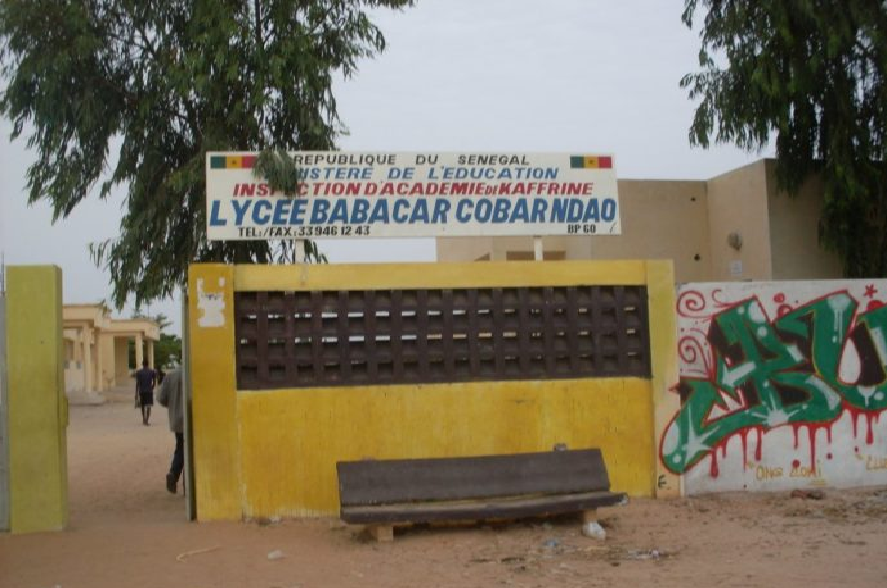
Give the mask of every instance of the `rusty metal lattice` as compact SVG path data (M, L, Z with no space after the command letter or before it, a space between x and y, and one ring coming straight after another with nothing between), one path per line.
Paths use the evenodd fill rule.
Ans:
M569 286L472 289L279 292L238 292L235 296L238 389L251 390L328 386L581 378L588 377L650 376L649 343L646 288L642 286Z

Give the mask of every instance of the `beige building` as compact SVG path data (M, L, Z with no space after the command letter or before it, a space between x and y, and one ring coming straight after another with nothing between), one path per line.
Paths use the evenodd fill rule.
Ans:
M543 238L544 259L673 259L677 282L807 279L843 278L840 260L835 254L824 251L819 244L817 226L822 204L822 184L816 179L808 181L794 198L777 189L773 160L762 160L707 180L618 180L622 233L618 236L556 236ZM437 258L441 261L492 260L526 260L534 258L533 237L437 238Z
M70 395L81 394L89 396L115 386L130 384L133 367L129 365L128 345L131 340L135 343L136 366L140 366L143 359L147 358L150 365L154 364L154 342L159 340L159 325L153 320L144 318L132 319L113 319L102 304L64 304L63 309L63 333L65 349L64 375L66 392Z

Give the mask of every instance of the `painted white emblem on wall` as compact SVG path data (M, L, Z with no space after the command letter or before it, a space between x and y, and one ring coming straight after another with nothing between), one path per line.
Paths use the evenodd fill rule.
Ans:
M197 320L198 327L206 328L221 327L225 325L224 309L225 309L224 291L213 293L204 292L204 280L201 278L197 278L197 307L201 313ZM225 282L225 278L219 278L219 287L223 289Z

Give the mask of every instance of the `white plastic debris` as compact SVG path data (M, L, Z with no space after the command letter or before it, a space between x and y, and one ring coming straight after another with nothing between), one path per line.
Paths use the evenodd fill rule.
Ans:
M597 521L593 521L583 524L582 529L582 534L585 536L600 540L604 540L606 537L606 531Z
M267 556L268 560L276 560L285 558L287 556L280 550L276 550L269 552Z
M634 550L628 551L627 556L629 559L638 560L642 560L659 559L664 554L659 550L654 549L652 550Z

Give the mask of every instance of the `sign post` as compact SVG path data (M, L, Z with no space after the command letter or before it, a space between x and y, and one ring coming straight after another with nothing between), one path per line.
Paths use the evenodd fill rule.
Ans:
M534 260L539 261L543 261L544 255L542 237L537 235L533 237L534 241Z
M253 174L257 153L207 153L207 236L209 240L295 240L332 238L347 239L406 237L541 235L619 235L621 231L616 175L613 156L560 153L404 153L292 152L300 180L294 196L273 191L265 179Z

